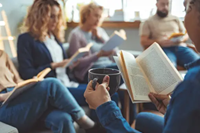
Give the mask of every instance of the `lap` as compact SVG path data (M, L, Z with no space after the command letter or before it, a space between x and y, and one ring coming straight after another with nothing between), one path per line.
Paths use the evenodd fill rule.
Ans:
M195 61L199 59L199 55L193 50L191 48L185 47L180 46L179 48L178 46L177 54L178 62L181 66L185 66L184 65Z
M39 82L30 88L26 91L19 95L18 96L18 97L11 101L7 104L3 105L0 109L0 121L4 122L17 128L21 132L29 130L40 118L43 114L49 107L52 103L52 106L58 103L60 103L56 106L60 106L63 104L67 106L63 110L67 111L71 113L75 109L80 110L80 107L73 101L75 101L67 89L57 80L52 78L47 78L49 79L46 79L41 82ZM53 101L53 98L56 98L57 101ZM59 95L59 94L63 94L63 95ZM58 97L62 96L62 98Z

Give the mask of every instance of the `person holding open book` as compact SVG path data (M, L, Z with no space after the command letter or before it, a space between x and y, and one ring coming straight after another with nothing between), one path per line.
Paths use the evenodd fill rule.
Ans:
M93 2L91 3L83 6L80 11L80 26L76 27L70 34L68 40L70 45L69 48L69 55L72 56L79 48L84 47L90 43L94 43L90 50L87 56L86 56L81 59L80 58L80 63L74 68L73 72L75 76L76 79L80 82L87 83L87 73L90 68L117 68L116 64L112 61L109 57L115 53L114 50L109 51L105 51L101 50L101 48L104 44L105 42L109 40L109 38L105 30L100 27L103 11L103 7Z
M110 101L110 97L108 92L109 76L105 76L103 84L95 86L95 91L92 87L92 80L88 85L85 94L87 101L91 108L95 109L102 125L106 128L108 133L136 133L140 132L147 133L198 133L200 130L200 125L199 127L200 119L199 117L200 113L200 108L199 104L200 98L200 59L199 59L185 66L189 69L185 77L185 79L176 87L171 96L168 94L166 95L151 93L149 95L150 100L155 104L157 108L161 113L165 114L165 118L149 113L141 113L136 120L136 130L132 129L126 121L122 116L120 111L118 107L114 103ZM200 0L186 0L186 7L185 26L188 32L189 36L194 43L198 51L200 51L200 17Z
M171 0L157 0L157 5L156 3L157 9L157 13L151 17L142 24L141 23L140 32L141 43L144 49L148 48L152 43L156 42L161 46L168 57L174 65L176 67L178 62L178 66L184 67L184 65L199 59L199 55L193 50L192 49L187 47L185 42L188 40L188 36L184 26L182 22L178 17L174 16L169 13L169 8Z
M39 123L45 127L52 130L52 132L61 133L75 133L75 129L72 121L76 121L80 126L86 130L86 133L93 133L95 132L104 133L104 129L99 126L92 121L88 116L86 116L83 110L78 104L74 98L71 94L61 82L56 79L52 78L48 78L34 84L34 85L27 87L29 84L22 86L29 88L20 94L19 94L13 99L5 103L4 103L10 95L14 94L14 87L18 86L24 82L20 77L15 67L12 62L8 56L4 51L0 50L0 95L0 121L13 126L17 128L20 133L26 133L30 131L34 126L38 126L37 123ZM20 90L21 88L17 88Z

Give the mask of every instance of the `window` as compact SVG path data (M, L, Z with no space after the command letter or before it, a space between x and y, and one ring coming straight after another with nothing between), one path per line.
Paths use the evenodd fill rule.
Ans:
M66 12L68 20L69 21L79 22L79 12L80 8L83 4L87 4L93 1L101 5L105 8L105 14L104 14L107 18L104 20L111 21L127 21L144 20L156 13L156 1L158 0L67 0L66 5ZM171 12L172 14L181 18L183 18L185 15L183 2L185 1L183 0L172 0L171 7Z
M171 13L176 16L182 19L183 19L185 15L185 10L184 12L185 8L183 2L184 4L184 0L172 0L172 4Z
M107 13L107 17L110 13L111 14L116 10L122 9L122 0L109 0L109 4L107 0L68 0L66 3L66 9L68 20L69 21L79 22L79 11L81 6L85 4L87 4L93 1L104 7L108 14ZM110 4L110 3L114 3L115 4Z
M150 16L154 14L154 11L156 7L155 4L156 4L156 0L124 0L124 8L126 19L124 20L131 21L139 19L141 20L142 19L146 19L150 17Z

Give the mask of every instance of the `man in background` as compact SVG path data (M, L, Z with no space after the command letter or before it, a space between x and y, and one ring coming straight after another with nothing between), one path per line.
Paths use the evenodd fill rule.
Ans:
M179 18L170 14L169 11L170 0L157 0L156 7L157 5L157 13L151 17L142 24L141 23L140 31L141 43L144 49L148 48L152 43L156 42L161 46L168 57L174 65L176 67L178 62L178 65L184 67L184 65L199 59L199 56L191 49L187 47L185 42L188 40L188 35L186 34L182 37L174 39L169 39L170 36L174 33L186 33L186 31L183 23L179 19Z

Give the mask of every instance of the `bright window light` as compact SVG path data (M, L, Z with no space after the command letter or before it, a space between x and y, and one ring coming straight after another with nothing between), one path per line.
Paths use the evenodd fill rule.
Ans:
M5 24L5 22L4 21L0 21L0 26L4 26Z
M10 37L9 35L8 40L14 40L14 39L11 35Z
M0 2L0 7L2 7L3 6Z

